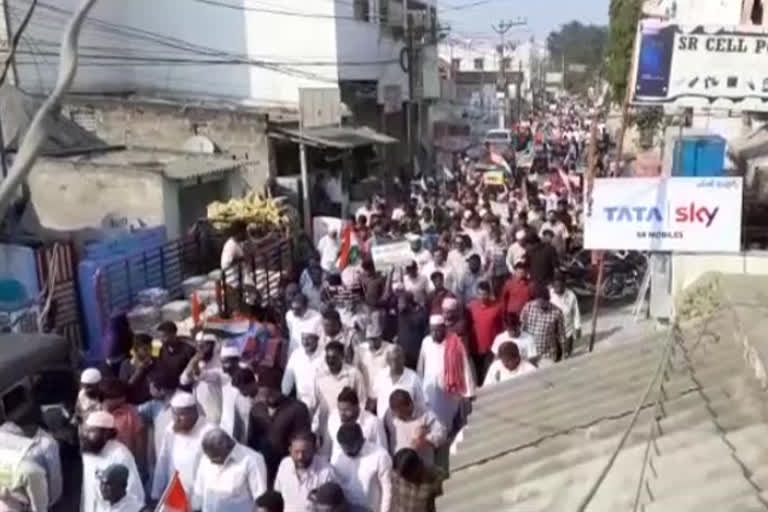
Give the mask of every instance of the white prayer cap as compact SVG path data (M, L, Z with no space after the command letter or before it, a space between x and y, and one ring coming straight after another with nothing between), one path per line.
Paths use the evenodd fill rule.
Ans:
M517 241L522 241L525 239L526 235L526 231L522 229L521 229L516 232L515 237Z
M452 297L446 297L442 302L441 306L443 310L449 310L457 308L459 304L458 300Z
M300 333L302 337L307 336L318 336L320 335L317 328L313 326L303 326Z
M488 209L482 208L479 213L481 217L485 217L490 213Z
M90 385L94 385L100 383L102 379L101 373L98 369L94 368L89 368L84 370L81 374L80 380L81 384Z
M113 415L108 412L104 411L94 411L86 416L85 425L88 427L108 429L115 429L115 421Z
M471 219L472 217L472 213L470 210L466 210L463 215L464 219L467 220Z
M223 359L234 358L239 358L241 355L239 348L235 346L230 345L222 347L222 348L219 356Z
M214 342L214 343L218 341L216 336L214 334L210 333L203 332L199 332L196 336L196 342L200 343L209 342Z
M437 326L444 325L445 323L444 317L441 315L431 315L429 320L430 324L430 326Z
M195 398L191 393L183 392L178 392L172 397L170 404L172 408L189 408L194 407L198 404Z
M412 242L416 241L420 241L422 239L416 234L412 233L408 233L406 236L407 241Z
M371 321L366 327L365 335L367 339L376 338L380 338L383 334L381 325L379 321Z

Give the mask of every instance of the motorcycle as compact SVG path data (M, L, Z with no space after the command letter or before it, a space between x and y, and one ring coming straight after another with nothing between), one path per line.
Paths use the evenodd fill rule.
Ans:
M593 266L590 251L583 250L573 255L571 259L561 266L561 272L565 275L567 284L576 294L583 297L596 296L610 300L616 300L637 294L639 290L647 268L647 257L641 253L632 251L605 252L604 257L604 263L603 278L599 293L596 286L597 278L597 268Z

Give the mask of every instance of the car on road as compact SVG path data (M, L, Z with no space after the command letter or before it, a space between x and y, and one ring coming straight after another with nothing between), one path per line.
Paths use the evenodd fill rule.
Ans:
M492 129L487 132L484 138L484 142L498 146L502 148L511 146L515 140L511 130L505 129Z

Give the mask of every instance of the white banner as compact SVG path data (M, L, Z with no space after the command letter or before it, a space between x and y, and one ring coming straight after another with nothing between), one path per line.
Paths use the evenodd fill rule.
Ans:
M413 261L413 254L409 241L400 241L381 245L373 246L371 250L372 258L377 271L382 272L386 272L395 267L405 267Z
M749 26L683 26L650 19L641 21L639 28L632 101L643 104L672 104L680 107L700 105L709 101L716 101L718 105L737 110L768 111L768 103L763 103L768 97L768 74L764 72L768 55L768 32L763 27Z
M585 248L595 250L619 250L709 252L737 252L741 250L742 195L743 182L741 177L718 178L674 177L670 178L604 178L595 180L592 201L591 214L585 218Z

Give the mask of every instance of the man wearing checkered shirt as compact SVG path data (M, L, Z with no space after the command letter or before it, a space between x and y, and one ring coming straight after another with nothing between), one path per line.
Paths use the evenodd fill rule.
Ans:
M549 289L543 285L537 285L534 292L534 299L523 308L521 315L523 330L531 335L534 339L540 360L536 362L537 366L542 367L548 366L561 359L565 340L565 324L563 312L557 307L550 303L550 296Z

